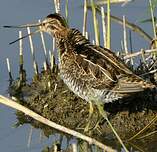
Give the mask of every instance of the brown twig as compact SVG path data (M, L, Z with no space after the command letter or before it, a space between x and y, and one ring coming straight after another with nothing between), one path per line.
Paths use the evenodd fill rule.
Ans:
M152 126L152 125L156 120L157 122L157 114L147 125L133 136L127 140L130 141L134 139L139 135L145 131L145 130L151 126Z
M110 3L114 4L123 3L127 3L133 1L131 0L110 0ZM97 1L96 4L98 5L102 5L107 4L107 0L102 0L104 1Z
M124 58L125 60L130 58L138 56L142 54L144 52L141 52L141 49L140 51L133 53L128 54L124 56ZM157 52L157 49L152 49L150 50L144 50L145 55L147 55L154 52Z
M0 96L0 103L4 104L5 105L13 108L22 112L38 121L46 125L56 129L63 132L71 135L86 141L90 144L92 145L93 144L99 147L108 152L115 152L115 150L110 147L105 145L98 141L94 139L84 135L80 133L73 130L69 129L65 127L55 123L43 117L29 109L12 100L1 95Z

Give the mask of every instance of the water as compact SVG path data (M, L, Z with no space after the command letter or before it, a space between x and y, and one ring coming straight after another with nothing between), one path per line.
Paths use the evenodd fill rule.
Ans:
M10 152L26 151L33 152L38 152L42 150L45 144L52 144L52 137L48 140L44 139L42 143L39 142L39 138L40 130L33 129L33 135L31 145L28 149L27 145L29 133L31 127L28 125L24 125L17 129L12 128L16 121L15 111L13 109L0 105L0 143L1 151ZM39 19L43 18L49 14L55 12L52 4L52 0L42 1L44 0L29 0L25 1L15 0L1 0L0 11L0 25L16 25L35 22ZM8 74L6 66L6 58L8 57L10 59L12 74L15 79L18 75L18 66L19 62L18 51L18 43L12 45L8 45L9 42L16 39L18 36L18 31L13 29L6 29L0 28L0 66L1 70L0 75L0 94L7 96L8 80ZM129 4L125 7L117 6L112 6L111 13L114 15L121 17L125 14L126 18L130 21L134 23L138 24L141 19L149 18L149 13L147 5L147 1L140 0ZM69 22L71 26L77 28L82 32L82 20L83 16L82 1L69 0ZM123 38L122 27L114 23L112 25L111 39L112 50L120 50L120 43ZM24 45L24 51L25 69L27 70L27 74L30 79L33 74L32 61L30 54L28 39L23 41ZM38 34L33 39L34 44L38 63L40 67L43 63L44 59L42 50L41 45L41 41ZM149 43L142 38L137 35L133 33L133 49L138 50L141 48L148 48ZM90 32L90 37L94 37L92 16L88 21L88 32ZM151 25L149 24L140 24L146 32L152 34ZM46 39L47 50L52 49L51 40L49 36L45 35ZM64 5L61 5L62 11L64 14ZM91 16L91 13L88 14Z

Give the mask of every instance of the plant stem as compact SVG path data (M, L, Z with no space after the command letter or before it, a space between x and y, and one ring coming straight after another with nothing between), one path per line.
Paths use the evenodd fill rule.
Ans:
M107 48L110 49L110 37L111 31L110 30L111 26L110 17L110 0L107 0Z
M98 25L96 14L96 10L95 5L93 0L91 0L92 11L93 15L93 21L94 25L95 39L96 45L99 45L99 38Z
M151 13L152 23L154 36L155 40L157 38L156 31L155 23L154 16L153 8L152 4L152 0L149 0L150 9Z

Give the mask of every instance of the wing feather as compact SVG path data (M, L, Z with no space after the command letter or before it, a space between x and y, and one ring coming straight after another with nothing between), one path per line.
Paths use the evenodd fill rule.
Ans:
M77 30L76 30L72 32L74 33L75 31L75 35L70 43L74 45L75 43L75 54L77 54L77 59L81 58L79 65L85 69L83 70L87 73L91 73L93 77L94 82L93 83L93 87L99 89L103 89L115 92L124 93L133 93L145 90L143 86L145 81L141 78L135 75L125 64L122 60L115 55L115 53L110 50L100 47L102 46L91 45L88 40L83 37L81 33Z
M133 73L125 64L122 60L115 55L115 53L110 50L109 50L105 48L103 48L99 46L90 45L89 47L88 45L89 49L93 50L96 54L98 54L102 56L102 58L104 58L108 63L109 64L115 68L119 68L117 69L126 73L131 74Z

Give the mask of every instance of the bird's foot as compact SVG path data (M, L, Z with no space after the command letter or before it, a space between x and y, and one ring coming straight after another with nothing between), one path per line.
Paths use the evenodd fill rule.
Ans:
M87 132L91 132L95 130L97 130L101 135L101 129L99 125L99 123L100 123L102 119L100 118L98 118L96 122L91 123L91 121L88 122L84 129L85 134ZM93 125L93 126L92 127L92 125Z
M101 134L102 134L100 125L99 124L101 121L101 119L99 118L94 126L94 127L91 128L91 130L96 130Z
M89 115L87 120L88 120L87 124L84 129L84 132L87 132L91 129L89 128L92 120L93 110L94 112L93 106L91 101L89 101Z
M85 134L87 132L89 132L90 128L90 122L89 120L86 126L85 126L84 130Z

